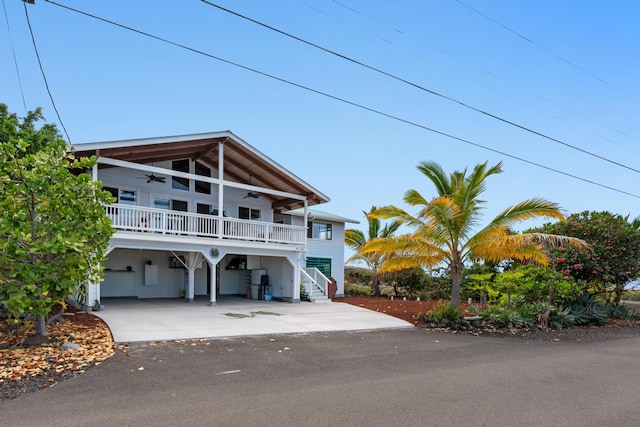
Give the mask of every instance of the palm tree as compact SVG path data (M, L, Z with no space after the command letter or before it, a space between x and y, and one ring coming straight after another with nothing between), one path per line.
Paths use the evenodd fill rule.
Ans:
M400 226L400 221L395 221L382 225L380 219L370 216L370 213L363 211L368 223L368 232L366 236L361 230L353 229L349 229L345 230L345 244L356 252L345 262L364 261L372 273L372 278L373 292L375 296L380 296L380 290L378 272L380 267L387 257L387 255L382 253L371 252L364 254L360 252L367 242L375 239L388 238L392 237ZM374 205L369 212L377 211Z
M360 254L394 254L384 259L379 272L394 271L415 267L432 267L442 263L448 266L452 279L451 306L458 307L461 278L467 262L474 260L493 262L509 259L535 263L546 266L549 262L545 251L550 247L571 245L584 248L589 246L581 239L538 233L511 234L510 227L516 223L536 217L547 217L565 220L557 204L538 198L529 199L506 209L495 217L488 225L473 234L479 222L483 201L478 198L485 189L485 182L488 177L502 172L501 162L492 167L487 167L487 162L475 166L471 173L456 171L447 176L439 165L433 162L421 162L417 169L434 184L438 195L429 201L416 190L410 190L405 193L404 200L408 205L421 207L416 217L395 206L381 207L368 215L375 218L393 219L413 229L412 233L396 237L379 238L371 240L360 250Z

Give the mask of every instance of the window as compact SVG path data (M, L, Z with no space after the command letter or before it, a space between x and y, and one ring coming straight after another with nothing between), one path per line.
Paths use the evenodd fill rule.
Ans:
M180 177L175 177L175 175L172 179L172 188L187 191L189 191L189 179ZM172 161L172 170L182 172L189 173L189 159L184 159L182 160L176 160Z
M211 194L211 183L207 182L197 181L196 179L195 184L195 191L199 193L207 194ZM199 162L195 162L195 174L202 176L211 177L211 169Z
M197 203L196 210L197 213L200 214L211 214L212 212L211 205L207 204Z
M167 198L156 197L154 200L154 207L158 209L171 210L184 212L188 212L188 202L186 201L169 199Z
M307 237L320 240L332 240L332 224L327 223L313 222L308 223Z
M258 209L243 207L239 207L239 212L238 216L240 219L257 220L257 221L261 220L261 211L262 210Z
M218 206L212 206L211 210L211 214L214 215L218 215ZM227 217L227 209L225 208L223 208L222 216L225 217Z
M322 274L328 278L332 277L331 274L331 258L320 258L308 257L306 261L306 268L317 268Z
M124 190L112 187L104 187L103 190L110 192L112 196L116 198L116 203L127 205L136 206L136 191Z

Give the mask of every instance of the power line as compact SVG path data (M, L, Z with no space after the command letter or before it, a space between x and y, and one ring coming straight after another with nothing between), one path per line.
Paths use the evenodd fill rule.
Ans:
M71 140L66 129L63 123L60 115L56 105L49 87L48 83L42 64L40 57L31 25L28 13L26 2L23 2L24 7L26 19L30 33L39 66L45 85L48 94L52 104L55 112L67 138L68 143L71 144Z
M6 7L5 0L2 0L5 18L11 46L14 62L20 90L23 104L25 110L25 114L28 114L28 111L25 99L24 92L19 69L16 55L13 40L9 23L8 15Z
M200 1L220 10L238 17L297 41L320 50L337 57L408 85L412 87L455 103L461 106L522 130L590 156L629 170L640 174L640 170L613 160L607 158L571 144L550 136L473 106L452 97L448 96L405 79L337 52L324 47L274 27L267 24L205 0Z
M455 136L403 118L336 96L277 76L240 64L191 47L115 22L56 2L51 0L44 0L49 3L77 13L103 22L176 47L234 66L289 85L378 115L418 128L470 145L547 170L553 172L600 187L636 198L640 199L640 195L635 194L587 179L522 158L460 137Z
M459 0L457 0L458 3L493 23L510 32L520 38L542 50L559 59L574 68L605 84L609 84L606 81L585 69L539 44L527 37L507 26L487 15Z
M436 51L468 66L474 68L483 73L498 79L504 80L504 76L502 76L465 59L432 44L426 42L420 39L420 43L425 45ZM339 1L333 0L333 3L351 12L364 17L369 20L379 25L386 25L387 29L389 29L404 36L406 35L405 32L393 26L387 25L387 20L383 23L357 9ZM568 107L560 105L563 108L571 113L591 122L598 120L596 119L587 117L583 114L577 112ZM632 138L629 134L619 129L606 124L600 124L610 130L628 138ZM414 52L420 58L425 59L423 56ZM533 93L533 95L540 97L539 94ZM319 9L312 8L321 12Z

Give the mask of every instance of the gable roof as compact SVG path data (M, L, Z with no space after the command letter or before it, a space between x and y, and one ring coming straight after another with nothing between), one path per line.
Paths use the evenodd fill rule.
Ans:
M219 141L224 143L224 179L231 181L305 196L309 206L329 202L328 197L228 130L208 133L100 142L78 144L71 149L77 156L82 157L94 155L143 164L178 159L188 158L202 162L213 169L217 170L219 154ZM294 209L302 206L303 202L289 197L267 194L266 196L272 203L272 208L278 211ZM99 165L99 167L110 167L107 165Z

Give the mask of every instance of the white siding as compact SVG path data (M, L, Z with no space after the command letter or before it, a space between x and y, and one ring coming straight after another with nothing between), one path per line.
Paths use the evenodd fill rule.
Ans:
M321 222L332 224L332 240L326 240L308 239L308 248L306 257L331 258L332 277L337 281L337 296L344 296L344 236L345 224L341 223L319 220Z

